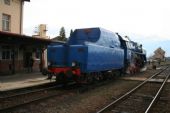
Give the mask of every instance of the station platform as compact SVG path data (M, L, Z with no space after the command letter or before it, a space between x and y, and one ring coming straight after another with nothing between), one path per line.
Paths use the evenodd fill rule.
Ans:
M47 76L43 76L40 72L35 72L31 73L25 73L12 75L4 76L0 76L0 91L5 91L17 89L27 87L32 87L30 86L45 84L43 83L55 82L55 81L53 78L50 82L50 80L47 80Z
M144 81L148 78L142 77L138 77L134 76L136 77L123 77L120 79L125 80L138 81ZM163 82L164 79L151 79L148 81L153 82ZM168 79L167 82L170 83L170 79Z

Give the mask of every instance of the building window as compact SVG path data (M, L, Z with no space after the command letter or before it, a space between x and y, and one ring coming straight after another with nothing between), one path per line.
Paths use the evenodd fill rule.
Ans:
M11 50L9 46L2 46L2 59L7 60L11 59L12 58L12 54Z
M0 47L0 53L1 51L0 55L0 59L5 60L10 60L14 58L14 59L18 59L19 52L18 48L14 48L13 50L13 47L5 45Z
M11 16L6 14L3 14L2 17L2 30L5 31L10 31L10 24Z
M6 5L10 5L10 0L4 0L4 2Z
M2 51L2 59L6 60L10 59L10 51L6 50L7 51Z

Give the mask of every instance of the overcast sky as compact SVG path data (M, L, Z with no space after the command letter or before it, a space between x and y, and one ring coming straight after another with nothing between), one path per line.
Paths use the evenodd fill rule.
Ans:
M41 24L47 24L48 30L47 34L51 37L57 36L61 27L64 26L68 35L71 29L91 27L100 27L116 32L118 32L123 35L129 35L132 40L141 41L147 48L150 55L152 50L148 49L149 45L145 45L149 42L156 42L161 41L161 42L170 40L170 6L169 0L31 0L31 2L25 2L24 9L24 33L28 35L34 34L34 28ZM159 45L155 43L155 48L161 46L165 45ZM170 52L167 48L163 47L163 48ZM170 55L169 53L166 54Z

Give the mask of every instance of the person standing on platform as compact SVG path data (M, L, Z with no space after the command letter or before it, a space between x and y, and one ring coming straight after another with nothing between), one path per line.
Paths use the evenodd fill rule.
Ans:
M29 72L33 72L33 69L34 59L31 57L29 61Z

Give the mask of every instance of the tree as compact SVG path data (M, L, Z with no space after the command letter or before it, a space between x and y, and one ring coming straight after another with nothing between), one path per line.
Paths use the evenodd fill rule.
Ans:
M56 37L57 40L62 41L67 41L67 39L65 33L65 28L63 27L61 27L59 34L60 35Z
M72 35L73 31L71 28L70 33L70 37Z
M60 34L59 34L63 39L66 38L65 32L65 28L63 27L61 27L60 32Z

